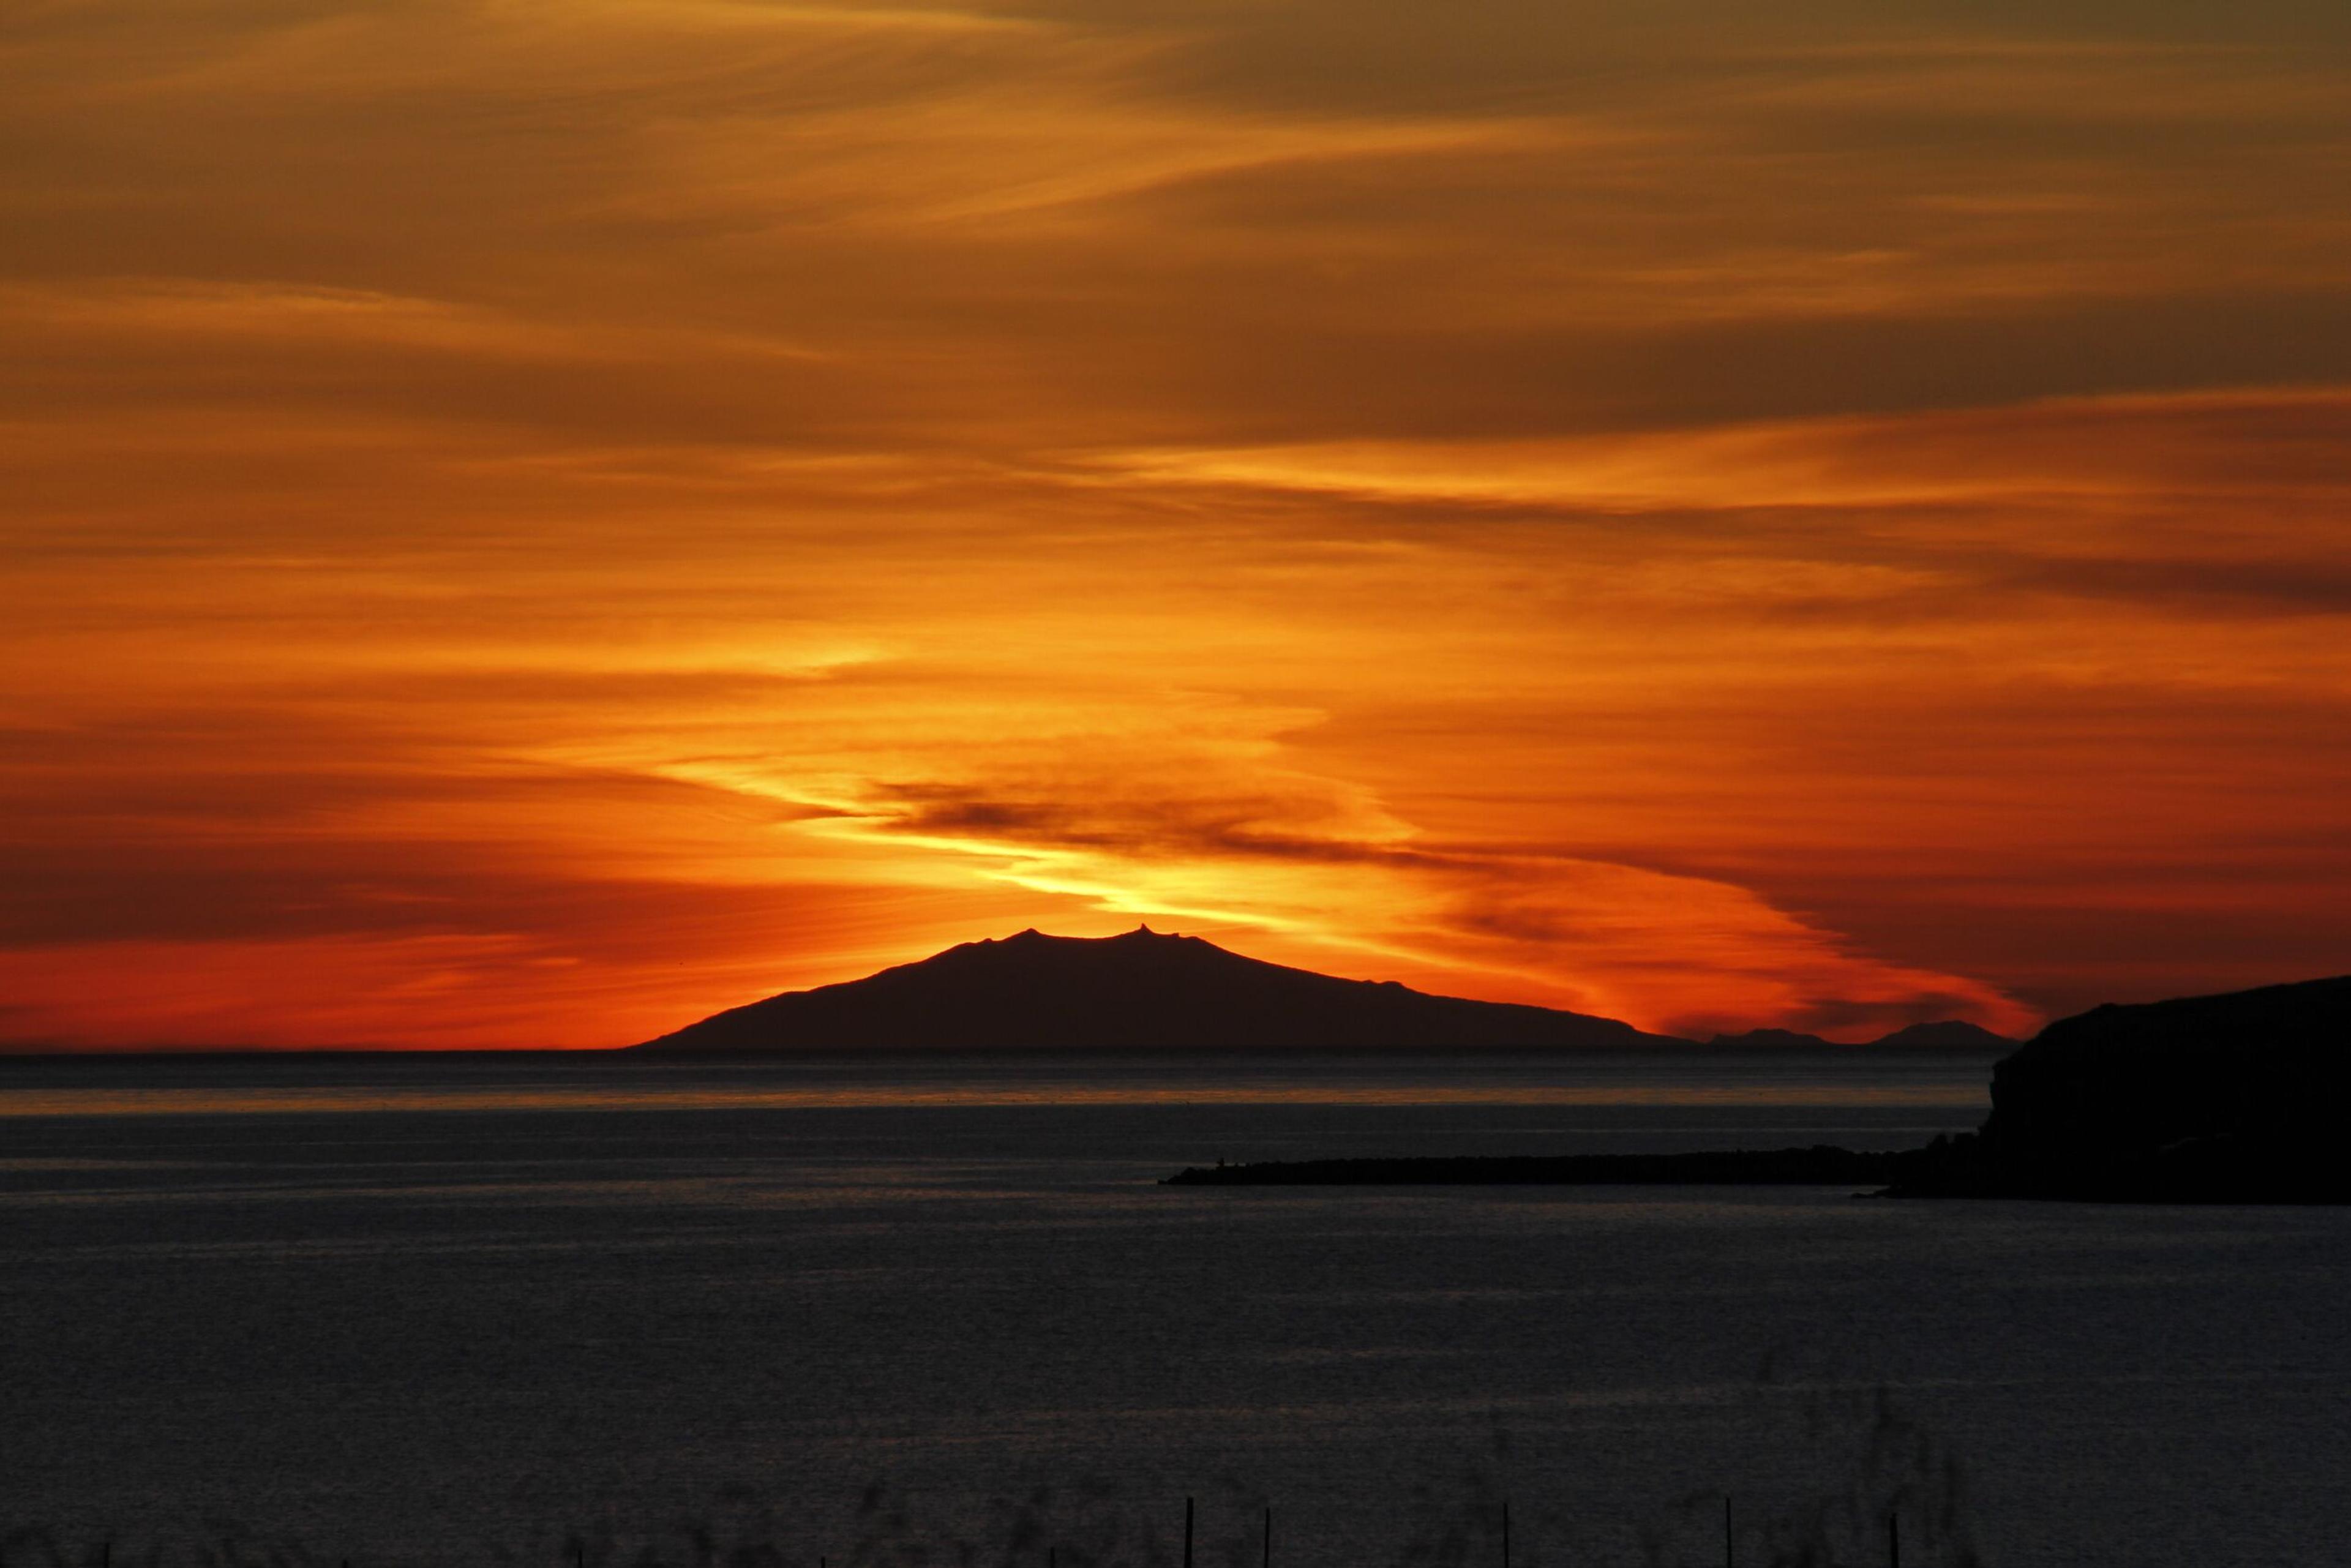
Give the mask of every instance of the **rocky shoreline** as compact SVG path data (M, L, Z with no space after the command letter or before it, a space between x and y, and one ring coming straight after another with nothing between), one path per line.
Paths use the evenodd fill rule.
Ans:
M1643 1185L1820 1185L1881 1184L1893 1180L1896 1155L1857 1152L1829 1145L1767 1151L1729 1151L1654 1155L1371 1158L1267 1162L1188 1168L1163 1179L1162 1185L1199 1186L1303 1185L1538 1185L1541 1184Z
M1991 1113L1979 1131L1888 1154L1827 1146L1662 1155L1340 1159L1186 1168L1163 1186L1491 1184L1815 1185L1877 1187L1879 1196L1907 1198L2031 1198L2110 1202L2313 1204L2351 1203L2351 1165L2341 1133L2351 1085L2351 977L2135 1006L2106 1006L2058 1021L1993 1067Z

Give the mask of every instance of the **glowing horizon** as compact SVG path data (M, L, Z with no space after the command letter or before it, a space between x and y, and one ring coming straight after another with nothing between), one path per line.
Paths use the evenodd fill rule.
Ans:
M2351 971L2351 236L2339 186L2351 140L2351 20L2266 2L2204 20L2077 2L1929 9L1488 6L1476 23L1374 3L1194 8L1083 0L931 6L607 0L170 7L103 0L0 24L14 90L0 110L0 493L7 496L0 1047L608 1045L1022 926L1099 936L1147 919L1274 962L1698 1033L1776 1025L1850 1040L1950 1016L2013 1034L2079 1008Z

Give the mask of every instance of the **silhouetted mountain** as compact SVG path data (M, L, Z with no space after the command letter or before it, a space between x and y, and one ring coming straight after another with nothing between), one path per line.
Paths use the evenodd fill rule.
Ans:
M2019 1041L1961 1019L1911 1024L1870 1042L1870 1049L1999 1052L2013 1049Z
M2016 1046L2017 1041L1963 1020L1949 1020L1910 1025L1872 1040L1857 1044L1842 1044L1813 1034L1778 1029L1756 1029L1735 1034L1715 1034L1706 1042L1708 1047L1732 1051L1823 1051L1921 1050L1994 1054Z
M637 1048L665 1051L781 1051L813 1049L1358 1049L1691 1048L1691 1040L1647 1034L1619 1021L1535 1007L1426 995L1392 981L1349 980L1247 958L1201 939L1139 930L1097 940L1051 936L1029 929L1009 938L972 943L855 981L780 995L718 1014Z
M1816 1035L1785 1030L1766 1028L1747 1030L1737 1034L1717 1033L1705 1042L1708 1047L1732 1051L1833 1051L1847 1049Z
M2351 1089L2351 977L2141 1005L2107 1005L2053 1023L1993 1069L1992 1112L1980 1131L1907 1155L1893 1189L1897 1196L2005 1196L2171 1201L2343 1201L2351 1198L2351 1169L2340 1132L2346 1092Z

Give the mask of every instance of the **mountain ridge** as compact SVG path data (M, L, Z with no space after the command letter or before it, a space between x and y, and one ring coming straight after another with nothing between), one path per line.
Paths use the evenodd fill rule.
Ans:
M1864 1050L1797 1034L1769 1046L1754 1039L1787 1031L1757 1031L1703 1041L1643 1031L1620 1020L1525 1004L1483 1001L1425 992L1391 981L1353 980L1248 957L1196 936L1157 933L1144 925L1119 936L1097 938L1052 936L1033 929L965 944L855 980L781 994L723 1011L627 1050L665 1052L758 1053L833 1049L953 1050L1674 1050L1733 1049ZM1970 1049L1904 1038L1950 1027L1929 1024L1895 1032L1890 1049ZM2013 1043L1986 1034L1984 1050Z
M1991 1053L2011 1050L2022 1042L1963 1020L1949 1019L1909 1024L1867 1042L1840 1043L1813 1034L1774 1028L1760 1028L1733 1034L1718 1032L1703 1042L1711 1049L1764 1051L1806 1051L1913 1050Z

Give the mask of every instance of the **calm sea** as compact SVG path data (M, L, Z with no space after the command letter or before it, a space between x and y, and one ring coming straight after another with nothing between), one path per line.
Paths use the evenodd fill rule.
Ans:
M1190 1189L1155 1185L1181 1165L1287 1156L1914 1145L1980 1118L1986 1066L1950 1059L1316 1062L820 1061L699 1066L569 1056L0 1064L0 1558L223 1563L739 1564L744 1568L1143 1568L1180 1563L1188 1496L1199 1568L1248 1568L1274 1563L1500 1568L1506 1501L1511 1568L1724 1562L1725 1498L1737 1562L1886 1563L1895 1515L1905 1564L2338 1564L2351 1560L2351 1210L1873 1202L1825 1188Z

